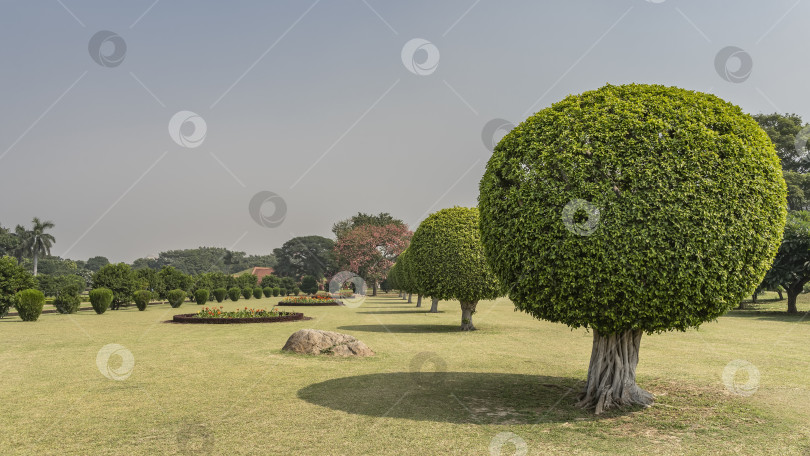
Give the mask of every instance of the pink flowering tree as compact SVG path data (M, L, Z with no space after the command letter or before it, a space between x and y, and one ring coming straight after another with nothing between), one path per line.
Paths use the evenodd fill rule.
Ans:
M376 296L377 286L379 282L385 279L396 258L409 244L412 233L405 224L390 224L382 226L364 225L354 228L340 237L335 245L335 255L339 269L351 271L359 276L372 287L372 295Z

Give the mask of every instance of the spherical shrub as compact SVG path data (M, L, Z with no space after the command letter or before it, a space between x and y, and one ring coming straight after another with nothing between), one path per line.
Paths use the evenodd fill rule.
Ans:
M106 288L97 288L90 291L89 294L91 305L97 314L102 314L108 309L113 298L113 294L112 291Z
M315 294L318 290L318 286L317 279L311 275L307 275L302 278L300 290L307 294Z
M208 301L210 293L207 289L198 289L195 293L195 301L198 305L202 305L206 303Z
M256 288L253 289L253 297L257 299L259 299L261 298L263 293L261 288L256 287Z
M263 293L265 297L271 297L273 292L273 289L270 287L264 287L262 290Z
M81 299L79 295L78 286L70 284L63 287L57 294L53 303L57 311L62 314L72 314L78 311L81 303Z
M605 87L567 98L535 114L508 133L495 148L480 184L479 206L482 240L490 265L508 289L516 307L536 317L577 327L586 326L607 335L635 329L650 333L695 327L722 315L755 289L769 268L780 244L786 216L786 191L780 161L767 134L743 110L715 96L672 87L633 84Z
M151 300L152 296L152 292L145 290L140 290L134 293L133 298L137 307L140 312L146 310L148 304Z
M287 290L284 288L279 288L279 295L282 296L286 296L287 294Z
M240 289L236 287L233 287L228 290L228 296L231 301L238 301L240 297L241 293Z
M227 294L227 290L224 288L217 288L213 290L213 295L217 302L221 303L226 298Z
M241 290L242 297L245 299L250 299L253 293L253 289L252 288L248 288L246 287Z
M273 287L272 292L274 297L276 297L280 295L281 291L282 290L278 287Z
M187 293L183 290L179 289L175 289L170 291L169 291L167 295L169 303L172 308L176 308L180 307L187 297Z
M41 291L33 289L28 289L17 292L14 305L22 321L36 321L42 313L45 301L45 296Z

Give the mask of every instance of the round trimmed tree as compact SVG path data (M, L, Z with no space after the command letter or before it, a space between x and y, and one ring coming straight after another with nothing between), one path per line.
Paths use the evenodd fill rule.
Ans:
M496 147L480 184L481 232L488 260L517 308L537 318L593 330L593 347L586 386L578 405L600 412L613 406L652 404L653 396L636 385L635 376L641 334L693 328L722 315L755 289L770 266L780 242L786 214L786 186L773 144L752 118L733 105L712 95L663 86L632 85L606 87L569 97L533 115L506 135Z
M437 300L459 300L462 311L461 330L475 330L472 320L478 301L484 299L493 299L502 295L499 282L486 261L479 231L479 212L477 208L454 207L441 210L428 216L420 225L414 234L409 247L407 260L409 275L416 283L416 287L420 292Z

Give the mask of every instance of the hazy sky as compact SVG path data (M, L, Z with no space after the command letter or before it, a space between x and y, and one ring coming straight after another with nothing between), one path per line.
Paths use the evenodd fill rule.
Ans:
M54 254L79 259L102 254L114 261L128 261L170 249L215 245L263 255L295 235L330 235L332 223L355 213L388 211L414 227L430 212L454 205L475 206L479 181L490 153L481 138L486 123L498 117L514 123L564 97L610 83L658 83L714 93L750 112L795 112L810 120L810 95L806 89L809 1L680 1L676 0L508 1L482 0L434 1L329 0L317 1L135 1L0 1L0 225L13 226L37 216L56 222ZM251 217L250 200L260 192L272 192L285 204L260 203L265 227ZM181 110L199 116L180 114L172 137L169 122Z

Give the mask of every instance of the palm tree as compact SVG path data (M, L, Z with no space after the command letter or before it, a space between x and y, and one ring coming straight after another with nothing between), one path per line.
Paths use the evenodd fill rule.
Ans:
M50 221L41 221L38 217L34 217L32 222L33 226L31 231L26 231L23 227L18 225L15 230L15 234L20 238L20 246L18 255L25 256L29 254L33 256L33 274L37 277L38 258L41 256L50 255L50 249L55 241L55 238L50 234L44 232L55 227L54 223Z

